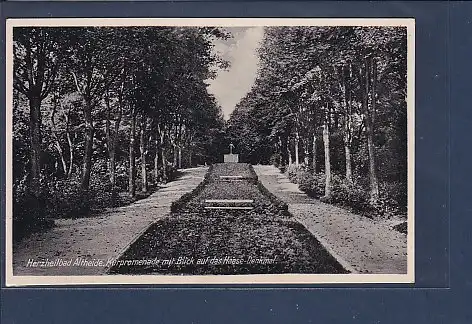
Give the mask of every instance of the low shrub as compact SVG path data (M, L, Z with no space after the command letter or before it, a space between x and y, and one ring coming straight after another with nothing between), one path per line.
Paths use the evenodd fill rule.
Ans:
M376 209L370 203L369 198L369 192L355 182L351 182L344 178L337 175L332 175L332 184L331 195L329 198L329 202L346 207L348 207L355 212L362 213L371 213Z
M13 241L18 241L29 234L42 229L50 228L54 225L54 221L47 218L48 217L46 209L47 202L45 198L41 197L39 200L31 195L27 190L27 178L25 174L23 177L14 180L13 185L12 223Z
M107 170L106 163L94 163L89 185L89 190L85 193L80 189L81 178L81 174L78 172L73 173L70 178L58 179L50 178L44 185L46 193L45 195L47 202L47 212L51 218L74 218L82 216L92 211L98 211L111 206L119 205L118 196L113 196L112 189Z
M324 203L325 202L349 208L356 212L362 213L367 212L372 212L372 207L369 202L368 192L361 186L355 182L350 182L340 176L333 174L331 184L331 195L328 197L324 197L325 193L325 173L314 173L302 167L297 168L292 168L291 181L298 183L299 189L303 191L312 197L322 198ZM296 176L293 175L295 171L293 170L297 170Z
M85 197L80 188L80 176L78 173L74 173L69 179L60 179L53 181L47 182L47 210L49 215L53 218L71 217L73 215L76 217L84 214L90 210L90 197L94 197L93 193Z
M303 191L312 197L321 197L324 195L325 187L325 175L322 173L318 173L316 174L309 171L301 171L298 176L298 183L299 189Z
M123 161L118 162L116 165L116 187L118 191L127 191L129 183L128 184L129 168L128 162L123 160Z
M299 165L293 164L291 164L286 168L285 173L289 179L292 183L298 183L298 175L300 171L301 167Z
M166 176L165 177L166 181L172 181L177 178L178 172L177 167L172 164L168 164L166 168L166 172L165 173L161 170L162 177ZM161 180L162 183L164 178L159 179Z
M394 228L392 229L396 230L401 233L406 234L407 234L408 230L407 222L403 222L401 223L392 227Z
M28 215L36 214L38 212L36 204L33 197L27 193L27 178L25 174L23 177L15 180L13 184L13 221L20 222Z
M287 167L283 171L287 176L292 183L294 183L298 184L300 180L305 180L302 178L306 178L307 173L312 173L309 169L309 167L303 164L295 165L297 164L292 164Z
M379 184L380 199L387 208L386 213L407 214L408 192L408 188L406 183L398 182L383 182Z
M285 172L287 168L287 167L284 163L283 165L279 165L278 168L279 169L281 173L285 173Z
M278 167L280 166L281 156L279 153L276 153L272 154L269 160L270 164L276 166L274 167Z
M355 179L351 182L341 176L334 174L332 175L331 190L331 195L325 198L325 177L324 173L318 173L316 174L301 167L296 169L292 167L288 173L291 181L298 184L299 189L303 191L311 197L322 198L323 202L330 203L348 208L355 212L371 216L388 216L398 214L406 214L407 198L407 192L406 185L399 183L381 183L379 186L380 196L376 203L371 203L370 198L370 191L367 183L364 178L359 181ZM297 170L296 177L294 171Z

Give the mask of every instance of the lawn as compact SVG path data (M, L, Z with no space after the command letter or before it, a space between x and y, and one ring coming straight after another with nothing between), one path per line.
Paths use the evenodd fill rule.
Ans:
M190 274L194 275L215 274L253 274L286 273L346 273L342 266L332 257L307 229L284 213L280 213L268 197L258 187L254 182L247 180L231 182L218 180L220 175L244 174L250 176L253 172L248 164L217 164L211 171L208 183L187 203L174 213L152 225L120 258L118 263L110 269L110 273L123 274ZM204 209L206 199L254 199L253 210L210 210ZM131 260L155 260L144 264L132 264Z

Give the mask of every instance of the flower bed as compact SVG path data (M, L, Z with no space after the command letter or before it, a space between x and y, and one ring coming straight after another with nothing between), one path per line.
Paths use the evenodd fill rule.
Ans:
M257 180L257 176L253 170L251 169L251 165L246 163L218 163L213 165L213 169L209 179L216 180L221 180L220 176L221 177L230 176L239 176L244 180Z
M294 273L347 273L342 267L306 229L298 223L277 218L269 212L263 213L252 211L244 213L212 210L207 212L205 216L198 214L188 214L183 217L173 217L162 220L151 226L142 237L131 246L120 259L121 261L146 259L155 261L160 263L142 265L116 265L109 270L113 274L190 274L195 275L218 274ZM192 261L189 265L181 261L185 260Z
M185 195L180 199L172 204L171 209L172 212L182 211L189 212L203 212L205 208L205 200L210 199L251 199L255 201L251 204L257 210L267 208L275 212L288 216L288 206L271 193L258 181L256 173L251 165L243 163L222 163L212 165L207 173L203 182L193 191ZM221 180L220 176L242 176L242 178L237 178L236 181Z
M347 273L344 269L302 225L290 220L287 205L273 195L258 181L252 166L246 164L226 163L212 166L201 184L191 193L186 195L172 205L172 215L154 224L120 257L119 263L110 269L110 273L123 274L144 274L149 273L172 274L238 274L261 273ZM204 209L209 206L207 200L224 200L210 206L245 206L253 209ZM245 178L236 181L221 181L219 176L241 175ZM147 264L126 264L130 260L156 260ZM223 202L228 199L241 200L249 200L252 202Z

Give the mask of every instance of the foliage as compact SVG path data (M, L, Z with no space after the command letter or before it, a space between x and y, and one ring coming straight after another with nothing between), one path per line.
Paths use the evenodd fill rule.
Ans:
M298 165L292 164L286 168L284 172L285 172L290 181L294 183L298 183L297 175L300 168Z
M400 232L400 233L407 234L408 229L407 222L403 222L399 224L394 226L393 229L394 229Z
M269 163L278 166L289 178L317 196L324 195L325 185L332 189L333 201L349 200L356 210L370 211L374 213L393 213L392 208L403 214L406 210L406 199L396 196L395 187L401 188L402 196L406 195L407 170L406 93L406 27L350 27L294 26L290 27L267 27L259 50L259 69L254 85L248 93L237 105L228 122L228 135L239 150L244 160L253 163ZM328 173L324 176L303 174L301 178L297 173L301 164L317 173ZM367 195L369 207L364 204Z
M298 183L299 189L305 192L310 196L319 198L324 195L325 185L325 175L322 173L314 173L306 171L302 171L298 176Z
M280 216L275 213L267 212L263 214L252 211L243 214L232 211L209 210L202 213L176 213L176 217L169 217L159 220L148 228L145 233L128 248L108 272L112 274L163 274L222 275L300 273L338 273L343 274L348 273L311 233L297 221L279 220ZM177 259L182 255L188 256L195 261L190 264L180 264L176 262L169 265L157 264L126 264L126 260L148 260L155 259L166 260ZM269 262L253 262L254 259L261 260L269 260ZM208 258L209 262L198 262Z
M313 197L320 198L325 202L334 204L348 208L355 212L371 217L376 216L388 216L406 213L406 209L402 206L406 206L406 189L400 187L400 183L392 183L381 185L380 198L376 204L371 204L368 189L368 184L356 180L352 182L348 181L342 176L336 175L332 176L332 191L330 197L324 197L325 193L325 177L324 173L314 173L308 170L298 167L295 179L291 181L298 184L299 189Z
M279 153L275 153L270 156L269 161L270 164L276 166L274 167L278 167L282 165L280 163L281 159L281 154Z
M343 178L335 175L332 179L333 182L331 195L328 199L329 202L342 206L348 207L355 212L360 213L364 213L370 216L373 210L371 203L370 205L368 190L360 186L354 182L350 182Z
M14 86L13 101L14 132L13 136L14 154L13 187L15 200L14 217L33 224L33 218L56 217L77 217L106 207L119 205L148 194L160 183L172 180L177 174L177 168L213 162L224 141L224 123L221 110L215 98L207 92L207 80L214 77L217 70L226 68L229 64L212 51L214 38L226 38L231 36L219 28L141 27L27 27L14 29Z

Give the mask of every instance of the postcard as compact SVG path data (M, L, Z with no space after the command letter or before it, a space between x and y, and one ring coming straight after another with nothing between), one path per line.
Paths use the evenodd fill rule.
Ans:
M116 284L283 284L414 283L414 100L415 38L414 19L163 18L71 19L7 19L6 69L6 286Z

